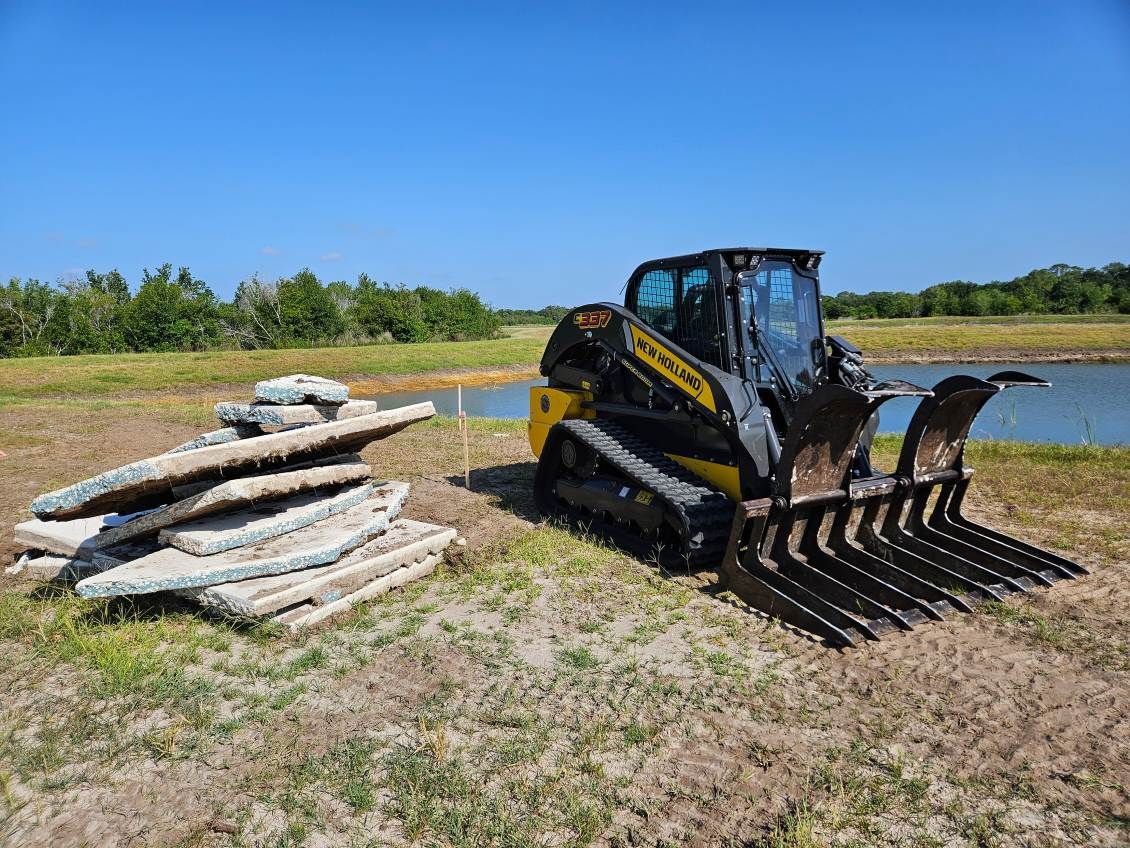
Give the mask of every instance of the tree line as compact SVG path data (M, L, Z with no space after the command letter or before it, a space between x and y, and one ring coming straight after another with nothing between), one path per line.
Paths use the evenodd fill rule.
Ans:
M170 263L151 272L146 268L135 293L119 271L88 271L83 278L62 280L54 284L13 278L0 291L0 357L128 352L179 351L231 348L280 348L389 342L452 341L492 338L502 325L498 315L475 293L463 288L445 291L425 286L410 287L376 282L363 273L354 284L342 281L323 284L309 268L269 283L254 276L240 283L230 303L220 299L185 266L175 271Z
M877 291L864 294L845 292L822 298L827 319L906 318L924 316L974 316L1035 314L1130 313L1130 266L1115 261L1100 268L1084 268L1063 264L1035 270L1011 280L982 283L951 281L930 286L917 293L898 291Z

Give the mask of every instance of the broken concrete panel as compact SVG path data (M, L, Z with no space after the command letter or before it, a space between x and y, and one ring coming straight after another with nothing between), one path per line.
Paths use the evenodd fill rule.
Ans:
M98 569L89 561L77 558L52 554L40 554L36 551L34 556L29 552L20 557L14 565L5 569L5 573L26 579L43 581L62 580L77 580L98 572Z
M123 526L144 513L131 513L123 515L114 514L62 521L45 521L34 519L17 524L14 529L14 540L18 545L59 555L86 558L96 549L107 544L105 533L107 529Z
M64 556L87 555L97 547L96 538L103 529L105 516L97 516L66 521L45 521L34 519L17 524L14 529L14 542L18 545Z
M260 502L253 506L234 512L211 516L165 528L159 532L159 541L198 556L205 556L263 541L304 527L344 511L362 502L373 493L373 484L367 483L347 488L333 495L314 492L307 492L279 500Z
M266 468L333 454L355 452L372 441L386 437L416 422L435 415L432 403L425 402L338 421L308 425L300 428L174 454L167 453L117 468L65 488L39 496L32 503L31 510L39 518L59 519L91 516L144 502L149 505L172 499L171 487L212 477L245 474L256 468Z
M101 546L114 545L131 539L155 534L164 528L253 503L287 497L302 492L320 488L332 488L368 480L372 469L356 455L349 455L349 461L339 462L318 466L307 464L304 468L219 482L210 488L148 513L119 528L103 531L99 538Z
M277 404L300 404L304 403L327 404L344 404L348 399L348 387L339 382L311 375L297 374L258 382L254 391L256 401Z
M318 604L331 603L358 589L374 579L443 551L457 535L454 529L399 518L380 536L348 553L332 564L283 574L257 578L181 592L202 604L218 607L238 615L259 616L311 599Z
M218 419L225 424L246 423L273 426L312 423L343 419L371 413L378 411L377 402L369 400L350 400L339 406L333 405L314 405L310 404L286 405L255 403L250 404L226 402L215 404L215 412Z
M330 617L344 612L364 601L426 576L433 571L442 557L438 555L429 555L422 561L396 570L377 579L335 601L319 606L312 604L304 604L286 611L276 616L272 620L294 631L309 627Z
M344 553L368 541L385 531L402 506L408 494L408 483L389 483L377 489L372 497L344 512L285 535L252 545L202 557L195 556L173 548L166 548L81 581L75 587L81 596L92 597L144 593L213 585L316 566L336 561Z
M205 433L183 444L171 449L168 453L176 453L193 450L213 445L222 444L262 435L264 431L256 424L237 424L239 425L225 427L217 430Z

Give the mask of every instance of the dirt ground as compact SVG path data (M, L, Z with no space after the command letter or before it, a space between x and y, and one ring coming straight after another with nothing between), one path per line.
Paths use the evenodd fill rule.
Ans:
M3 576L0 621L0 843L7 845L775 845L969 845L1130 845L1130 589L1125 512L1088 519L1070 503L1026 509L988 495L1023 485L1018 468L990 468L971 506L998 526L1063 550L1093 569L1091 576L847 651L830 650L719 593L711 573L673 575L538 520L529 495L533 466L521 423L473 422L471 492L462 488L461 449L451 422L437 421L412 428L364 452L378 474L412 482L407 517L456 525L468 542L433 576L309 635L292 637L206 617L176 601L155 596L140 605L104 605L95 616L65 589L47 590ZM121 410L57 406L0 411L0 558L12 558L11 528L35 494L166 449L200 432L181 416L156 411L122 422ZM1125 504L1130 468L1125 470L1100 496Z

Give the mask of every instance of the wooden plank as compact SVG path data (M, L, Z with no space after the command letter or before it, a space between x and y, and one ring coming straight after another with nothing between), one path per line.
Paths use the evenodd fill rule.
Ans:
M219 607L234 614L248 616L261 616L310 599L319 605L335 601L377 578L444 550L456 536L455 529L398 518L383 535L350 552L333 564L277 575L256 578L199 589L188 589L181 592L202 604Z
M333 602L319 606L304 604L285 611L276 616L272 620L295 631L310 627L330 617L347 611L355 605L430 574L441 559L441 555L430 555L420 562L394 571L376 579L357 590Z
M348 487L334 494L307 492L283 499L259 502L250 507L171 526L161 530L158 537L160 542L198 556L205 556L256 543L294 531L342 512L360 503L373 493L373 484L367 483Z
M287 534L252 545L207 556L195 556L173 548L165 548L81 581L75 587L81 596L91 597L144 593L220 584L270 574L276 574L333 562L349 551L382 533L399 511L408 495L408 483L388 483L376 489L372 497L344 512Z
M371 467L355 456L353 461L340 462L269 474L246 477L226 481L134 519L119 527L103 531L98 538L95 548L103 548L148 535L155 535L164 528L249 504L281 498L313 489L335 487L366 480L371 474Z
M224 402L215 404L215 414L220 421L226 424L286 425L305 423L317 423L354 417L378 411L377 401L368 400L350 400L340 406L307 404L285 405L257 402L248 404L244 403Z
M321 456L352 452L375 440L386 437L414 423L434 416L434 408L430 401L339 421L328 422L173 454L164 454L114 469L62 489L39 496L32 502L31 511L40 519L55 519L88 517L126 507L133 511L144 505L154 506L172 500L171 487L211 477L232 475Z

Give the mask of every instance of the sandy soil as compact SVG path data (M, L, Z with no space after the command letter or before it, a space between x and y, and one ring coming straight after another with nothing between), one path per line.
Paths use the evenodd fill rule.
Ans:
M505 580L460 593L453 588L493 562L515 558L499 540L521 538L538 520L529 495L533 466L522 432L475 432L471 492L461 487L459 446L449 429L416 427L366 451L378 474L407 479L414 485L406 516L456 525L469 543L402 615L424 608L416 640L369 652L339 675L314 678L301 697L257 725L172 758L133 756L72 783L27 785L9 775L6 792L21 802L0 835L10 845L312 844L406 844L409 840L388 786L373 811L356 816L328 791L311 796L320 823L290 842L279 838L296 819L287 792L301 793L294 762L318 762L352 739L380 746L406 742L444 762L458 750L488 789L558 766L585 740L584 762L600 767L563 779L562 790L608 783L607 816L586 841L612 845L862 844L1011 845L1130 844L1130 666L1125 649L1130 603L1130 566L1076 551L1095 570L1091 577L1026 596L1027 608L1084 636L1042 641L1026 628L987 614L955 617L846 652L831 651L715 593L710 573L660 577L647 564L616 558L605 564L533 565L524 588L508 596ZM14 554L10 531L36 493L186 441L197 429L155 418L116 423L109 413L23 410L1 413L0 557ZM64 664L34 683L4 679L8 720L72 707L82 689ZM549 748L526 762L493 771L493 756L527 731L499 729L496 716L519 708L533 715ZM323 642L329 651L361 651L367 631L338 622ZM586 646L599 664L583 679L561 665L565 644ZM646 742L634 746L589 739L598 727L618 738L628 720L652 728ZM1012 523L1000 506L980 501L975 487L972 507L1005 529ZM1054 540L1054 529L1037 521L1028 537ZM481 651L481 639L505 641L505 652ZM5 577L1 589L25 593L30 587ZM506 605L523 592L528 602L511 616ZM162 725L162 714L128 719ZM456 621L465 642L440 625ZM547 824L546 844L564 844ZM629 636L662 621L644 640Z

